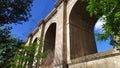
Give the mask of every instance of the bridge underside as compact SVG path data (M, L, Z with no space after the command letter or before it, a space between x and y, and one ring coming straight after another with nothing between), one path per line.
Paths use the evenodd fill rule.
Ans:
M46 33L44 43L44 47L43 52L45 53L47 51L49 53L47 57L45 58L43 63L45 63L43 64L47 66L52 64L54 59L55 43L56 31L56 23L54 23L50 25Z
M86 10L86 3L84 3L79 0L78 0L76 4L74 6L71 11L69 22L70 24L70 28L69 26L70 30L70 52L71 50L70 54L70 58L72 59L87 55L92 54L97 52L95 40L94 35L94 26L96 22L96 18L92 17L91 18L89 14Z

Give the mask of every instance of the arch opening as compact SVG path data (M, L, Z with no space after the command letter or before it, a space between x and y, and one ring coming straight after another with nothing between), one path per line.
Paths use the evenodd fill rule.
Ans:
M98 36L95 36L96 40L96 45L98 53L107 51L113 49L114 47L110 45L110 38L106 39L108 40L102 41L97 41ZM102 19L101 17L100 20L99 18L97 22L96 22L94 30L94 34L99 34L104 33L102 27L103 23L104 25L105 23Z
M84 56L95 53L97 52L97 51L94 35L94 27L97 20L95 17L91 17L87 11L86 12L86 7L87 3L82 2L79 0L78 0L74 6L73 7L70 14L69 20L70 26L69 25L70 31L70 59L73 59Z
M45 36L44 45L43 52L48 51L49 51L49 53L45 59L45 60L44 64L47 65L45 64L49 65L53 62L54 58L54 55L55 45L56 31L56 23L54 23L50 25L47 31Z
M38 39L39 38L35 38L35 41L34 39L33 43L37 43Z

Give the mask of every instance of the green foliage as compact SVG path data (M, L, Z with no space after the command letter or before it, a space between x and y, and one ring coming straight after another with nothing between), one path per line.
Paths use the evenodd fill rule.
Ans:
M28 61L28 67L30 68L34 67L32 66L33 64L37 65L36 61L40 61L41 58L44 58L48 55L49 51L45 51L43 54L42 51L40 54L37 49L38 47L40 51L42 50L43 44L41 43L42 41L37 42L39 43L36 42L32 44L28 45L22 45L22 47L18 50L17 51L15 54L17 54L8 61L12 61L11 62L7 64L5 68L9 67L14 68L24 68L24 65L25 67Z
M30 9L31 11L30 7L33 1L34 0L0 0L0 26L5 24L16 23L20 23L22 21L27 21L31 15L30 14Z
M9 63L9 61L8 60L15 55L16 50L21 46L18 45L21 45L21 40L14 38L10 33L11 27L7 25L5 26L0 27L0 67L2 67Z
M30 10L30 8L32 4L33 0L0 0L0 68L4 68L8 67L9 68L11 64L12 64L14 63L8 64L9 63L10 63L11 58L15 56L16 52L21 46L20 46L22 41L16 38L15 38L11 35L11 31L9 31L13 28L9 26L9 24L14 23L20 23L24 21L28 21L29 17L31 16L30 13L31 8Z
M0 41L0 62L1 60L0 65L0 67L5 68L24 68L24 65L25 67L28 61L29 68L32 68L33 63L35 62L36 66L38 64L40 64L40 62L38 62L41 58L45 58L48 54L49 52L49 50L44 52L44 53L41 52L43 45L42 39L41 41L40 39L38 43L36 42L32 44L28 45L21 45L21 41L16 39L17 38L13 38L9 31L10 31L11 27L7 26L3 27L2 27L0 31L2 32L0 35L1 36ZM39 48L39 50L36 49Z
M120 37L120 0L82 0L88 2L87 10L89 11L91 16L95 16L99 18L101 18L101 16L106 23L103 25L102 29L103 28L104 33L102 34L98 34L98 40L106 40L109 36L111 39L112 46L113 44L115 47L116 44L113 43L117 43L118 46L119 45L120 45L119 43L118 45L119 41L120 43L120 39L118 40L116 40L116 37Z

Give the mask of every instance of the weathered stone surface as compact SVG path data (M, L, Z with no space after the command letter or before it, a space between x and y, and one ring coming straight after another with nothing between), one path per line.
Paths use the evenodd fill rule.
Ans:
M44 44L43 50L40 52L42 52L48 49L51 50L52 53L49 55L53 55L47 59L48 62L44 62L50 64L48 65L42 65L46 68L50 68L52 67L59 68L63 68L63 63L69 67L70 68L119 68L120 58L120 56L112 53L111 51L106 52L97 54L93 54L96 53L97 53L96 45L94 37L94 27L97 20L95 17L91 17L87 11L86 12L86 7L87 3L80 2L82 1L80 0L58 0L58 2L55 6L55 7L47 17L40 22L34 31L30 34L25 42L26 46L27 45L34 42L33 41L37 38L39 38L43 40ZM39 53L39 50L38 48L37 50L38 52L35 53ZM55 25L53 28L52 25L55 24ZM52 59L51 63L50 61L48 60L51 60ZM50 63L48 63L49 61Z
M115 54L114 50L110 50L112 51L102 52L104 53L99 53L95 54L82 57L79 58L74 60L73 61L70 65L69 63L69 68L120 68L120 52L116 52Z

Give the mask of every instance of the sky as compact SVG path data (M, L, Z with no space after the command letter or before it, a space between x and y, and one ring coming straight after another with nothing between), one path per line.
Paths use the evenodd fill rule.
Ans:
M32 9L30 13L31 13L32 17L30 18L28 22L23 22L23 24L12 24L13 29L11 31L15 38L16 37L22 39L20 40L25 40L29 34L30 33L35 29L37 25L40 21L41 20L45 18L50 12L54 7L54 5L56 1L57 0L34 0L33 5L31 8ZM97 45L98 52L101 52L112 49L112 45L111 47L109 44L110 39L106 40L108 41L103 41L99 42L101 41L96 41L96 45ZM103 26L101 25L105 23L101 21L98 21L95 27L94 31L95 33L100 32L102 28L101 27Z

